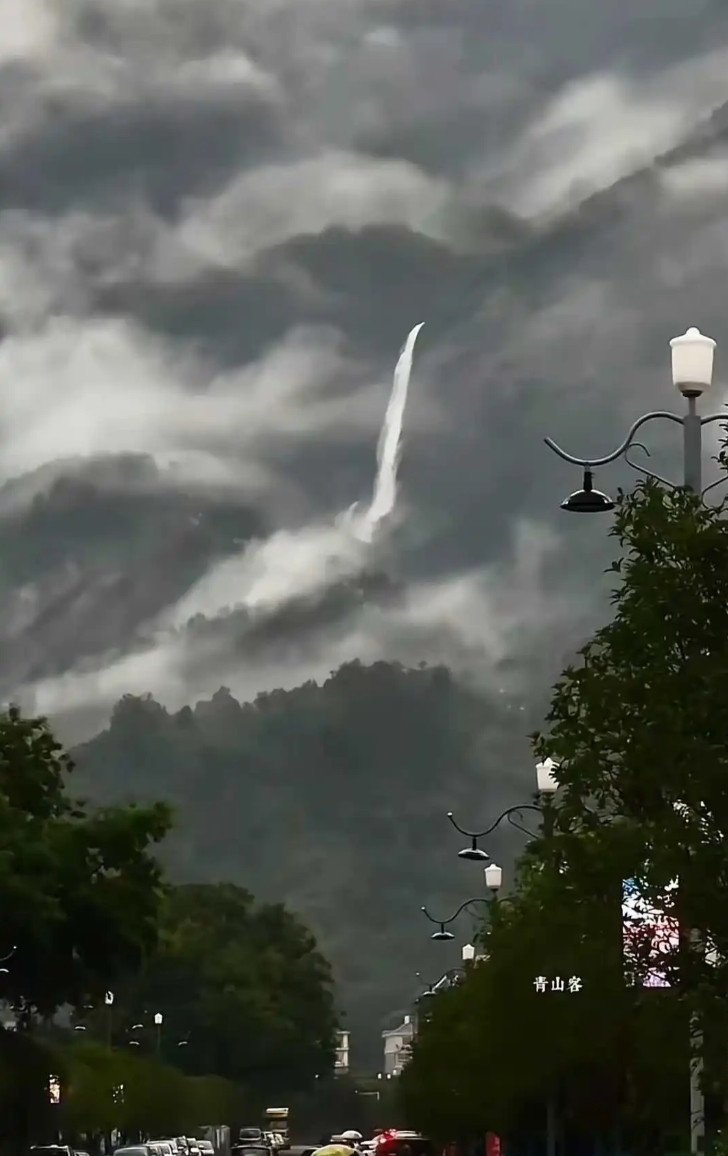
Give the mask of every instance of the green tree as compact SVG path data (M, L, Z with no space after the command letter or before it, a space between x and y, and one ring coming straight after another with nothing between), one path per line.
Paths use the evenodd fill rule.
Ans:
M571 864L584 889L598 892L619 865L622 878L638 879L646 897L678 919L685 933L666 953L662 963L670 979L696 1007L726 989L728 978L728 857L725 852L728 823L728 560L728 524L725 503L712 509L686 490L669 491L650 480L620 499L612 531L622 552L611 568L617 576L613 617L580 651L580 662L567 668L555 687L545 732L534 735L536 753L552 755L561 765L556 839L564 862ZM705 947L717 949L717 957L707 961Z
M658 1133L680 1128L687 1056L687 1017L674 992L649 992L625 985L622 970L619 891L612 888L612 899L586 894L572 884L567 874L538 864L527 855L515 894L497 906L482 942L488 958L470 970L463 984L428 1001L411 1062L401 1076L400 1091L411 1119L441 1140L480 1134L489 1129L514 1137L522 1130L544 1131L547 1102L557 1104L560 1123L572 1135L608 1134L619 1119L634 1151L647 1150ZM580 992L550 991L551 978L580 978ZM546 992L539 992L534 981L541 976L549 981Z
M73 1042L67 1053L67 1076L62 1103L62 1129L67 1135L90 1134L109 1134L123 1122L122 1104L124 1089L129 1082L129 1070L135 1059L120 1051L114 1051L97 1042Z
M52 1139L57 1128L56 1107L50 1103L49 1080L52 1075L63 1081L66 1077L66 1065L63 1056L55 1049L25 1035L0 1028L0 1142L3 1152L25 1154L31 1143L45 1143Z
M129 1016L148 1016L158 1009L164 1015L162 1051L191 1074L224 1076L261 1091L288 1092L313 1083L315 1076L332 1067L336 1026L330 969L307 929L281 905L256 906L250 893L231 884L210 885L196 884L171 888L163 905L159 949L149 960L143 975L125 995Z
M0 932L0 955L11 954L2 994L18 1013L21 1027L28 1023L33 1011L49 1017L62 1003L80 1003L88 993L102 993L117 976L138 965L155 940L162 886L160 867L149 849L169 831L170 816L166 806L114 807L93 811L67 794L67 777L74 767L42 718L24 718L15 706L0 716L0 909L4 912Z
M140 1133L159 1135L196 1130L202 1123L239 1119L243 1102L240 1089L220 1077L187 1077L178 1069L154 1059L121 1049L110 1049L99 1042L73 1042L66 1052L66 1077L62 1105L61 1126L66 1135L107 1135L118 1127L128 1135Z

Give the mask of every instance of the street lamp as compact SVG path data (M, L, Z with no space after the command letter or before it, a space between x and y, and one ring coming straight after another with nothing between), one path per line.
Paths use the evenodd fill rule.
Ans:
M161 1051L161 1036L163 1020L163 1014L160 1012L155 1013L153 1018L156 1031L156 1049L158 1056Z
M492 899L484 896L475 897L465 900L449 918L444 920L438 920L430 914L424 905L421 909L426 917L440 929L431 935L432 939L438 941L446 941L454 939L454 934L447 929L448 925L456 920L465 908L475 903L484 903L489 906L493 902L502 883L502 869L495 864L491 864L485 870L486 885L492 893Z
M728 420L725 414L715 414L703 417L697 413L696 401L712 384L715 341L704 335L696 328L689 328L687 332L671 340L673 384L686 399L688 406L687 412L681 415L666 411L651 411L634 422L621 445L611 453L599 459L582 459L566 453L550 438L544 439L549 448L565 461L581 467L584 471L583 488L573 493L561 503L561 508L572 512L591 513L614 509L614 502L606 495L593 489L593 468L608 464L622 456L632 469L665 484L674 489L678 486L670 480L632 462L629 455L631 447L640 448L649 456L649 452L643 444L634 440L638 430L649 422L660 419L681 425L683 429L683 486L703 496L723 479L702 488L702 428L715 422Z
M478 840L490 835L505 818L510 825L532 837L533 833L524 828L514 817L525 811L531 811L543 816L548 826L550 819L550 813L542 802L542 805L530 804L522 804L509 807L500 815L490 827L480 832L469 832L458 825L452 812L447 812L447 817L456 830L471 840L471 846L458 851L459 858L474 861L489 860L487 852L478 846ZM558 790L558 781L555 775L559 765L548 757L544 762L538 763L536 767L537 789L540 796L550 796Z
M113 1008L115 996L111 990L105 992L104 1001L106 1009L106 1024L107 1046L111 1049L113 1042Z
M419 1003L424 999L437 995L440 990L457 985L464 977L463 970L460 968L455 967L448 970L434 983L427 983L421 973L417 972L416 977L421 983L425 985L425 990L416 998L415 1003Z
M559 784L555 773L558 769L559 765L549 757L542 762L537 763L536 767L537 781L537 789L540 795L552 795L558 790Z
M670 340L673 384L687 401L687 411L680 415L667 411L654 411L642 416L634 422L621 445L611 453L599 459L584 460L567 454L550 438L545 439L546 443L561 459L584 468L584 489L573 494L561 504L562 508L577 512L587 512L613 508L614 503L604 495L599 495L606 502L589 504L585 497L591 490L591 467L606 465L622 456L631 468L672 488L678 488L674 482L632 462L628 454L632 446L641 448L649 457L649 452L643 444L634 440L636 433L642 426L659 419L681 425L683 430L683 487L702 497L725 479L721 478L702 488L702 431L704 426L727 421L726 414L714 414L702 417L697 413L697 401L712 385L716 342L693 326L683 334ZM702 1032L693 1024L691 1031L695 1054L690 1064L690 1145L693 1156L701 1151L705 1134L705 1109L702 1085Z

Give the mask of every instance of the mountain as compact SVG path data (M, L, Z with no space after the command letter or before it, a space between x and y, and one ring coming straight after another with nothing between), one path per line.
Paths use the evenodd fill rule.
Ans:
M446 917L466 896L484 891L479 870L456 857L463 838L451 829L444 816L452 808L461 824L490 824L503 806L504 782L513 778L513 733L515 704L502 703L496 708L462 686L442 667L412 669L381 662L368 667L356 662L345 665L324 682L258 696L253 703L238 703L224 687L208 700L171 714L150 697L124 697L116 706L107 730L75 749L74 791L99 802L168 798L176 809L177 823L163 854L174 881L236 881L264 900L282 900L311 926L335 968L340 1000L359 1060L374 1068L380 1060L380 1032L393 1013L409 1009L418 989L417 970L430 982L456 957L471 928L467 915L460 919L453 951L429 940L430 927L419 909L422 903ZM498 857L515 845L499 832L488 847ZM529 799L525 788L518 798L508 795L507 803Z

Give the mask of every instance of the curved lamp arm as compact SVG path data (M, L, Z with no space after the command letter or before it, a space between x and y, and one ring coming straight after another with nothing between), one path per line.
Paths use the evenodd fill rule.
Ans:
M465 908L474 903L484 903L489 906L491 902L487 897L473 897L463 902L452 916L445 920L434 919L424 906L420 909L432 923L443 927L454 921L462 912Z
M541 808L533 804L521 804L507 808L489 828L481 832L469 832L460 827L455 820L452 812L447 812L447 817L454 827L462 834L471 839L478 839L486 836L493 832L504 819L509 819L512 814L520 812L524 810L530 810L540 814L542 813Z
M629 456L632 449L637 448L641 449L647 457L651 456L648 448L641 442L634 441L624 452L624 458L627 464L634 470L667 486L671 489L678 489L677 485L668 479L648 469L633 462Z
M538 839L539 834L528 829L523 826L515 820L512 815L509 815L507 820L510 825L533 839Z
M626 452L632 443L637 430L649 422L656 419L665 419L683 426L683 418L669 411L654 411L642 416L634 422L622 444L614 452L597 459L582 459L569 454L558 446L551 438L546 437L544 440L546 445L561 458L566 461L586 469L611 463ZM727 420L720 415L710 418L702 419L703 425L713 420Z
M442 978L450 980L463 974L463 968L454 967L447 970L433 982L427 982L419 971L414 974L422 985L426 987L428 991L434 993L434 989L437 983L441 982Z

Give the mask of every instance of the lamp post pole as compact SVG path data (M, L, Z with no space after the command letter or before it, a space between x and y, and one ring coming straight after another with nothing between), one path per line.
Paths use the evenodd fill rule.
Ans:
M471 846L458 852L459 857L474 860L481 860L489 857L483 849L478 847L478 839L485 837L497 828L504 818L517 829L534 838L536 833L527 830L513 817L524 811L536 812L542 817L544 838L548 840L553 832L554 813L549 801L558 789L558 780L556 774L559 766L550 757L536 765L537 790L540 801L539 805L533 804L508 807L489 828L481 832L468 832L461 828L455 820L452 813L448 813L448 819L460 833L471 839ZM546 1156L556 1156L558 1123L557 1118L557 1100L553 1090L547 1099L546 1112ZM467 957L463 947L463 960L474 958L474 949L469 945L465 945L469 949Z
M107 1046L111 1049L113 1041L113 1015L114 993L111 991L107 991L104 998L104 1002L106 1009L106 1038Z
M712 384L715 341L693 327L671 341L673 384L687 401L687 411L680 415L667 411L654 411L640 417L631 427L624 441L616 450L600 459L581 459L568 454L549 438L544 439L550 449L564 460L584 468L583 490L575 492L560 505L567 511L586 513L606 511L614 508L614 502L604 494L593 490L592 467L609 464L622 456L631 468L674 489L678 488L676 483L632 462L629 455L631 447L641 448L649 457L649 452L643 444L634 440L638 429L656 420L665 420L683 426L683 487L702 497L725 479L721 478L704 488L702 484L702 429L707 425L728 421L726 414L699 415L696 401ZM694 1016L691 1022L690 1095L690 1149L692 1156L702 1151L705 1137L705 1112L703 1088L703 1038L699 1020Z
M154 1014L154 1022L156 1034L156 1053L159 1058L161 1053L162 1033L163 1015L160 1011Z

